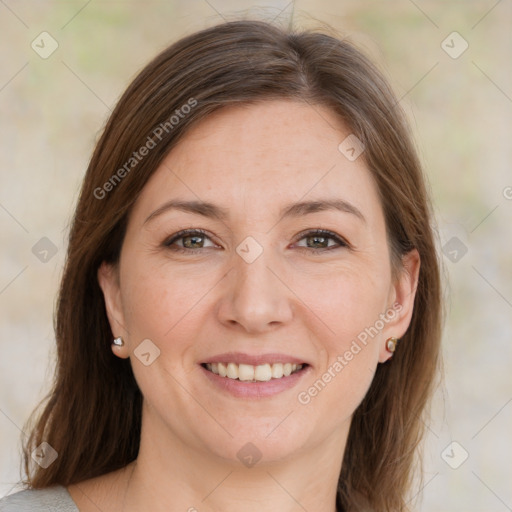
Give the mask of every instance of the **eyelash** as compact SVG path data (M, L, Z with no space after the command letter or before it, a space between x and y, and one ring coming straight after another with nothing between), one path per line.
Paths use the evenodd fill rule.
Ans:
M297 242L308 237L317 236L335 240L339 245L339 246L316 249L307 247L299 247L299 251L304 251L313 254L321 254L334 249L345 248L349 248L350 246L347 242L333 232L322 229L301 232L298 236ZM177 232L169 238L162 245L174 252L183 253L187 253L196 252L203 248L193 249L177 247L172 247L172 244L178 240L189 237L189 236L198 235L202 237L210 238L204 230L200 229L188 229Z

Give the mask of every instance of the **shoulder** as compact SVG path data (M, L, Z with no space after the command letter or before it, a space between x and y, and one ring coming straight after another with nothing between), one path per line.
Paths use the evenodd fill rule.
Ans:
M38 512L48 512L52 511L59 512L80 512L67 490L64 486L54 486L43 489L29 489L20 491L0 499L0 512L23 512L27 511Z

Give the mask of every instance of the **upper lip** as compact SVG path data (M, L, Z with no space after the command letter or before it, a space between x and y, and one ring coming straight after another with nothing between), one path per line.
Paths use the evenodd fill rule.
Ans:
M236 352L227 352L210 357L202 362L203 364L216 363L225 363L246 364L256 366L266 364L282 363L283 364L287 363L298 364L308 364L304 360L287 354L277 353L271 353L251 355L246 353Z

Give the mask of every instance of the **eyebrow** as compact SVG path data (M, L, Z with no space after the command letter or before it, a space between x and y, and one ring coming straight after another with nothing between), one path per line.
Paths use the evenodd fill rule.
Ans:
M284 206L280 212L280 221L285 218L296 217L323 211L333 210L351 214L355 216L366 224L366 219L360 210L352 204L342 199L337 198L335 199L322 199L292 203ZM225 222L229 217L229 209L209 202L197 201L170 200L158 208L149 215L144 222L144 224L167 211L172 210L178 210L203 216Z

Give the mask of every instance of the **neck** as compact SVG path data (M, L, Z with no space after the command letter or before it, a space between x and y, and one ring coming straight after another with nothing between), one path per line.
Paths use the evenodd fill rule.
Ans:
M279 510L285 512L304 510L311 512L336 512L336 496L338 480L348 431L334 435L322 441L321 445L278 461L266 462L261 461L251 467L245 467L237 461L232 461L213 456L206 451L183 443L161 423L145 421L143 416L140 450L126 488L125 510L131 512L142 510L165 511L211 512L215 511L234 512L242 509L247 512L262 512Z

